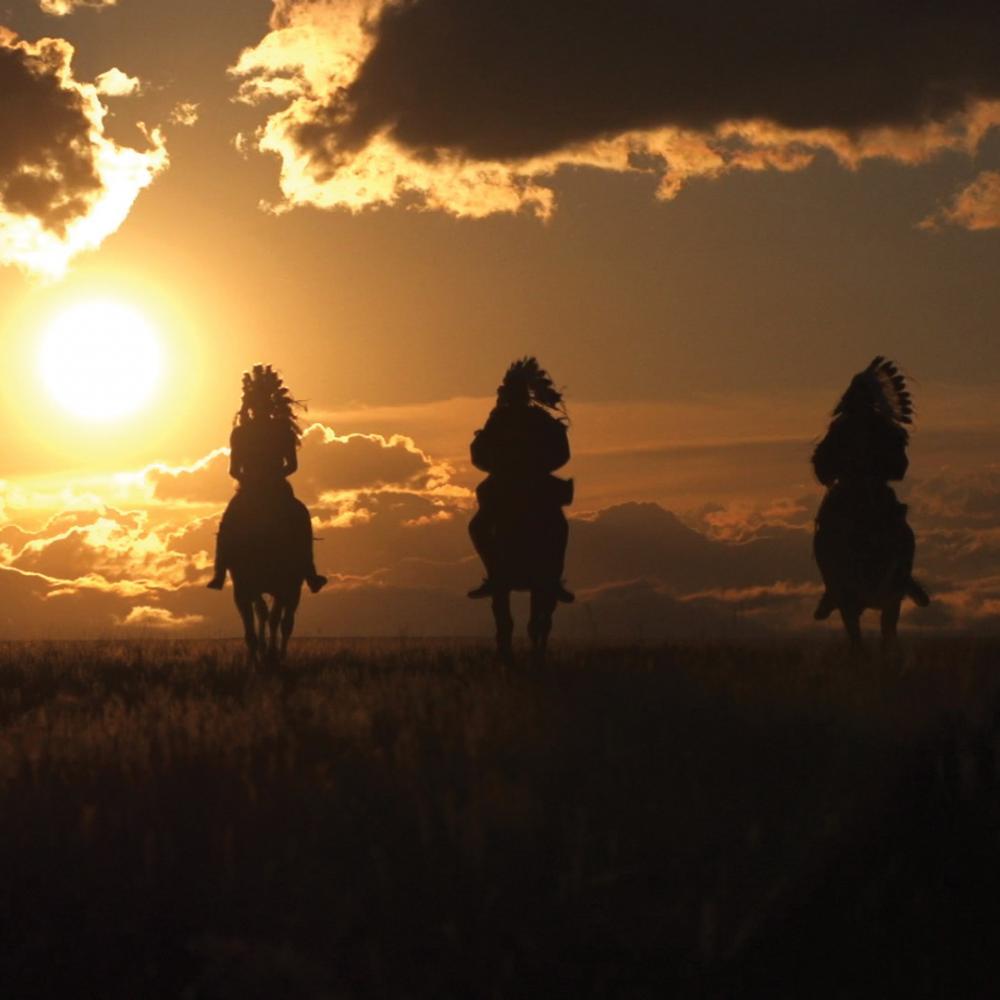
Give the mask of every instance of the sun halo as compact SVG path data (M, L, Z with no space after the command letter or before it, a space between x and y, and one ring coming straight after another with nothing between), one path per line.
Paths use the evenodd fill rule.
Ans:
M50 397L68 414L89 422L106 423L135 413L151 401L162 375L163 353L158 334L138 309L122 303L106 300L91 300L63 309L49 322L42 334L38 363L40 377Z

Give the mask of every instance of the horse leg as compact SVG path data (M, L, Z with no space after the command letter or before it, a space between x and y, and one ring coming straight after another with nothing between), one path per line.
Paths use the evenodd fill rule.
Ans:
M511 663L513 659L513 653L512 642L514 623L510 607L510 590L503 589L495 592L492 598L492 609L496 627L496 643L498 656L504 663Z
M268 647L268 657L271 663L277 663L279 658L278 640L279 636L279 629L284 613L284 604L280 597L274 596L269 616L269 625L270 631Z
M289 640L293 630L300 596L300 590L295 590L284 602L284 612L281 622L281 639L279 660L283 661L286 655Z
M268 610L267 603L263 595L258 595L254 600L254 610L256 615L257 629L257 642L259 655L263 655L266 649L267 644L266 625Z
M860 624L861 610L852 605L841 604L840 611L844 626L847 633L852 653L856 655L861 653L863 646L861 629Z
M279 662L284 661L287 653L287 649L290 637L294 628L296 610L290 606L286 606L280 624L280 645L278 655Z
M238 590L234 590L234 601L244 625L244 635L247 648L248 659L252 664L257 661L259 649L254 619L254 600Z
M531 642L533 663L540 666L544 663L546 654L548 638L551 630L552 618L557 602L555 594L550 590L533 589L531 592L530 615L528 626L528 634Z
M881 613L881 639L883 655L896 655L899 650L897 627L900 615L901 598L887 603Z

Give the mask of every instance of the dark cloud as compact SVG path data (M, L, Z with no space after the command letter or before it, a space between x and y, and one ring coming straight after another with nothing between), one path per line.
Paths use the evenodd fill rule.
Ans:
M430 459L416 447L411 439L397 435L387 439L379 435L353 434L338 436L332 431L317 424L309 428L304 438L300 462L302 470L296 477L296 486L305 501L329 491L355 490L386 486L426 487L430 482L434 468Z
M876 126L905 126L946 119L975 99L1000 95L1000 7L976 0L873 3L855 0L833 4L822 0L772 0L763 4L653 0L475 0L418 0L386 6L375 28L375 42L354 81L318 119L302 127L299 138L305 148L335 138L339 149L360 149L374 133L387 128L398 144L428 154L443 148L483 160L525 158L601 137L666 126L708 130L725 121L763 118L790 128L856 130Z
M972 154L1000 121L1000 68L993 56L1000 33L1000 12L985 2L870 3L775 0L763 5L721 3L682 4L658 0L404 0L274 0L270 31L257 46L244 50L233 67L242 101L282 103L253 135L242 134L240 144L281 158L281 204L350 209L389 205L444 211L466 219L522 210L549 219L557 207L553 176L564 166L655 176L657 198L671 199L693 178L716 178L736 170L801 171L823 150L851 169L872 157L919 165L946 150Z
M693 602L680 599L667 588L653 580L641 579L605 586L586 594L580 603L567 609L566 620L559 619L560 631L575 638L603 642L658 642L681 639L690 640L717 640L731 637L763 634L767 630L749 617L734 614L731 608L704 600Z
M222 505L231 497L233 490L233 481L228 474L229 456L225 449L219 448L190 466L171 467L160 463L149 466L143 471L144 479L151 487L156 499L163 502L182 502L200 504Z
M97 85L74 80L72 69L73 46L65 39L43 38L32 44L0 24L0 263L12 263L53 277L61 275L75 253L96 247L122 223L137 195L169 161L160 134L155 131L145 134L151 148L144 152L118 145L104 133L105 112ZM122 94L123 80L139 85L114 68L103 74L103 84Z
M570 574L583 587L596 587L613 580L654 579L682 595L714 587L745 588L789 580L801 581L815 579L808 532L777 523L760 525L753 531L748 528L737 542L717 541L684 524L676 515L654 503L628 503L611 507L587 518L573 520L573 541L568 560Z
M913 483L911 509L916 520L922 525L934 528L1000 528L1000 467L988 467L959 475L950 470Z
M84 93L67 84L62 72L67 70L72 50L64 43L48 38L34 47L17 43L13 35L0 28L0 113L0 133L4 138L0 146L0 203L8 212L36 217L46 228L62 233L70 220L85 213L101 182L90 137L93 113Z

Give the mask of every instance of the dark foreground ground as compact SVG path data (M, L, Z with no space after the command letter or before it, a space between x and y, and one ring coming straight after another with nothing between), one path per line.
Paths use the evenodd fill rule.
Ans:
M996 780L1000 646L960 641L914 644L901 665L847 664L837 649L802 644L563 650L545 671L499 669L482 646L302 643L281 674L254 674L241 665L236 644L12 644L0 647L0 993L5 997L668 997L992 996L1000 946L1000 802Z

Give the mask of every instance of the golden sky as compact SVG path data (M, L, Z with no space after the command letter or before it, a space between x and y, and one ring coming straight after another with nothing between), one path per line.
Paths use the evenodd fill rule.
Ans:
M221 452L237 405L240 373L257 360L278 366L310 415L296 491L314 510L321 565L337 582L304 605L305 631L483 631L483 609L460 596L479 576L463 529L475 480L467 440L485 418L504 368L516 355L535 353L567 393L577 499L568 571L585 600L562 618L569 634L632 635L653 628L806 627L818 580L809 555L809 525L820 494L807 463L813 441L853 372L880 352L898 360L914 379L918 421L904 490L919 534L917 569L940 598L927 627L996 627L1000 467L996 466L1000 343L1000 71L998 18L983 4L928 3L903 22L865 4L847 12L801 1L726 7L634 0L0 0L0 324L5 379L1 586L8 634L106 634L135 628L227 635L234 630L231 608L201 587L219 512L231 490ZM139 363L115 346L102 369L71 357L70 343L41 358L60 323L93 305L126 311L151 329L159 355L148 389L139 384ZM67 410L65 392L106 410L115 395L100 382L115 365L133 364L118 381L146 395L125 415L95 421Z

